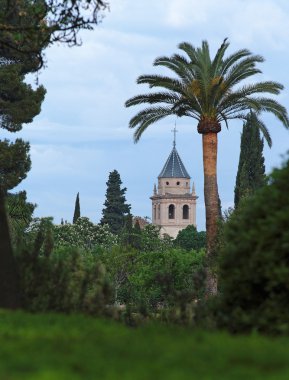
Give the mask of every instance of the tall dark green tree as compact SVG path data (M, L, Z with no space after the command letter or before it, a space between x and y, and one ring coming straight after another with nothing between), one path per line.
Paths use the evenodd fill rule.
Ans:
M20 290L15 259L13 255L11 240L10 235L10 231L5 206L5 200L3 192L0 191L0 307L3 308L12 308L12 309L20 307L21 303L20 298Z
M75 224L78 218L80 218L81 215L80 210L80 205L79 192L78 192L76 197L74 213L73 218L73 224Z
M8 189L11 189L20 183L25 177L30 168L31 164L29 154L29 144L18 138L14 143L9 143L7 139L0 143L0 225L1 232L0 235L1 270L0 299L0 307L20 307L19 289L14 258L12 252L12 245L10 233L7 222L8 220L5 209L5 203L4 199ZM45 90L41 85L35 90L23 81L26 73L35 69L35 63L27 64L18 60L16 65L13 61L4 58L1 62L0 67L0 127L14 133L22 128L22 124L31 122L36 115L40 112L42 102L45 95Z
M125 188L121 188L122 183L119 172L116 170L110 172L107 184L106 198L102 212L103 216L101 220L101 224L108 224L110 228L113 233L117 234L121 233L125 225L127 219L127 215L131 212L130 211L131 206L126 203L125 193L127 189Z
M0 0L0 65L22 63L22 74L39 70L43 65L43 51L48 45L59 42L72 46L79 44L78 31L85 29L91 29L99 20L99 13L107 7L107 3L101 0L77 0L73 1L67 0L62 1L54 0ZM0 276L1 280L0 289L0 307L20 307L19 290L13 256L5 206L5 200L3 191L0 186L0 263L1 271ZM23 111L18 102L18 109L11 113L10 118L6 108L5 93L1 93L3 110L0 114L0 119L6 129L20 129L19 124L26 121L17 117L17 111L21 115ZM28 106L24 101L21 106Z
M234 203L236 209L240 201L243 198L253 194L256 190L265 185L266 181L263 151L264 141L261 139L256 116L252 111L248 117L246 123L244 123L241 138L241 145L238 169L236 179Z

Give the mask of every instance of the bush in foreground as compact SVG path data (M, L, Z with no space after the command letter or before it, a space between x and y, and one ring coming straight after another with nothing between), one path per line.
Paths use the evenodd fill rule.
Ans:
M63 247L46 256L27 251L22 252L22 254L17 256L17 262L19 270L20 283L22 291L23 307L27 310L37 312L57 311L60 312L80 312L95 315L103 315L107 305L111 302L112 290L107 278L104 266L94 257L89 253L82 252L74 248Z
M255 330L268 333L289 333L289 222L289 160L283 168L274 170L269 179L269 185L258 191L256 195L244 201L236 212L232 214L225 228L224 235L225 243L221 253L220 268L220 288L221 292L220 301L218 305L219 323L234 332L245 332Z

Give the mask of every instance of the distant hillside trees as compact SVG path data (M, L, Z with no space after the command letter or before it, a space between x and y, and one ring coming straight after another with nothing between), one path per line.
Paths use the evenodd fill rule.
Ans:
M106 198L104 203L104 207L102 211L103 216L101 220L101 224L108 224L112 233L120 234L124 227L127 219L127 216L130 212L131 205L127 204L126 201L125 195L127 188L121 188L122 183L119 172L115 170L109 173L109 177L107 183Z

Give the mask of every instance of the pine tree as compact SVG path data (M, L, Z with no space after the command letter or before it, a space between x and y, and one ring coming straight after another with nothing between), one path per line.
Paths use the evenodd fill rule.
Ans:
M13 255L11 238L8 224L7 213L5 205L5 197L7 194L7 190L12 188L22 181L30 167L29 148L29 144L19 139L14 143L9 144L7 140L1 142L0 167L0 261L1 271L0 275L1 279L0 290L0 307L15 308L20 306L20 295L16 264ZM2 56L0 63L0 127L14 133L22 128L22 124L32 122L33 118L40 112L42 102L45 95L45 89L41 86L35 90L29 85L24 82L25 75L35 69L35 63L25 64L18 59L16 65L11 59Z
M75 206L73 220L73 224L75 224L78 218L81 216L80 211L80 204L79 193L77 193L76 201L75 202Z
M103 216L101 220L101 224L109 224L110 229L113 233L117 234L121 233L126 221L126 217L130 212L130 205L126 203L125 193L127 189L125 188L121 189L122 182L119 173L115 170L110 172L107 184L106 199L104 205L105 206L102 212Z
M1 115L0 127L11 132L21 131L23 123L30 123L36 115L38 115L41 109L41 105L44 99L46 91L43 86L40 86L34 90L30 85L24 82L25 78L25 74L30 73L29 69L33 72L33 67L29 68L23 64L16 64L6 61L6 65L5 63L0 64L0 117Z
M21 139L16 139L13 144L6 139L0 142L0 181L4 194L7 194L7 191L17 186L26 176L31 167L31 162L30 158L29 153L30 146L28 142L25 142Z
M238 169L236 179L234 204L236 209L237 208L241 199L252 194L266 183L265 170L263 151L264 142L260 135L260 130L256 124L256 116L252 111L249 115L246 123L244 123L243 130L241 137L241 145Z
M12 131L20 130L23 123L31 122L33 118L40 112L40 106L44 98L45 92L44 87L39 87L35 92L30 86L23 83L25 74L37 71L43 64L43 51L45 47L56 42L63 42L71 46L77 45L79 41L77 37L79 31L83 29L90 29L98 20L97 14L108 6L101 1L79 0L69 2L49 1L5 0L0 0L0 68L6 70L6 74L0 73L0 127ZM0 307L20 307L20 292L17 275L17 269L13 255L5 205L5 194L0 182ZM9 79L9 70L16 61L20 68L15 81ZM10 68L2 67L8 64Z

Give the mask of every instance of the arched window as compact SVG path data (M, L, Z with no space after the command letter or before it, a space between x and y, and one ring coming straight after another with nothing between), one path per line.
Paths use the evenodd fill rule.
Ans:
M168 218L171 219L175 219L175 207L172 203L170 206L169 204L168 213Z
M188 205L184 205L183 208L183 219L189 219L189 207Z
M155 221L156 219L156 205L154 205L154 210L153 208L154 212L154 217L153 215Z
M162 206L158 205L158 219L162 218L161 217L161 207Z

